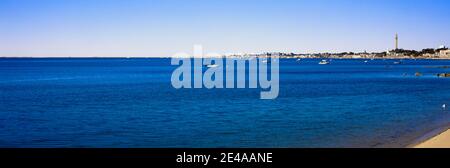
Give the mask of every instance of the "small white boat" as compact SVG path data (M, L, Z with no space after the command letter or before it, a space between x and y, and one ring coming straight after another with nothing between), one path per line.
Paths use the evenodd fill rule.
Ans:
M319 62L319 65L326 65L331 63L326 60L321 60L323 61Z
M298 62L302 60L300 59L295 60Z
M366 60L365 59L364 63L368 63L370 61Z
M395 61L396 62L392 63L396 65L401 64L401 61Z

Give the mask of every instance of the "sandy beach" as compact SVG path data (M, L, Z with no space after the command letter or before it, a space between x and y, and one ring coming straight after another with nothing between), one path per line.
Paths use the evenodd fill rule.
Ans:
M423 142L418 144L419 145L414 146L414 148L450 148L450 129L447 129L447 130L438 135L435 136Z

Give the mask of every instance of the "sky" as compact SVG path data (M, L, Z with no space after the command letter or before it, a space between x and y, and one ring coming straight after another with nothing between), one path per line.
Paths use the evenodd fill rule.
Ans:
M436 48L440 45L450 45L450 1L446 0L127 0L0 0L0 57L148 57L171 56L179 52L192 53L193 45L202 45L205 53L212 52L223 54L236 53L286 52L304 53L323 52L339 52L384 51L394 48L394 35L399 33L399 47L406 49Z

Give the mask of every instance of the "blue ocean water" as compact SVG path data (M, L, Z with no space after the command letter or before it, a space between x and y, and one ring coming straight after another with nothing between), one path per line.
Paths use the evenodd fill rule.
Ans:
M408 145L429 131L448 125L450 121L450 111L441 109L442 104L450 104L450 78L437 78L436 73L449 72L450 70L438 66L450 65L450 60L403 60L403 64L394 65L392 60L372 60L366 63L362 60L332 60L331 65L318 65L319 59L304 59L299 62L293 59L280 59L280 94L276 100L259 100L260 89L174 89L170 82L172 72L177 66L170 66L170 59L80 58L76 59L62 58L2 58L0 62L0 147L402 147ZM423 73L421 77L414 76L415 71Z

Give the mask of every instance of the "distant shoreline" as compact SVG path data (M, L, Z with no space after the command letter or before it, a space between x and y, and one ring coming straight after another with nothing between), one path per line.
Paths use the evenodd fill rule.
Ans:
M152 59L171 58L175 58L173 57L0 57L0 59ZM279 59L332 59L353 60L372 60L370 59L377 60L450 60L450 58L397 58L393 57L379 58L343 58L327 57L307 58L291 58L279 57ZM247 57L204 57L207 58L249 58ZM255 56L258 57L262 58L266 58L268 57L260 56ZM185 57L188 58L195 58L193 57Z

